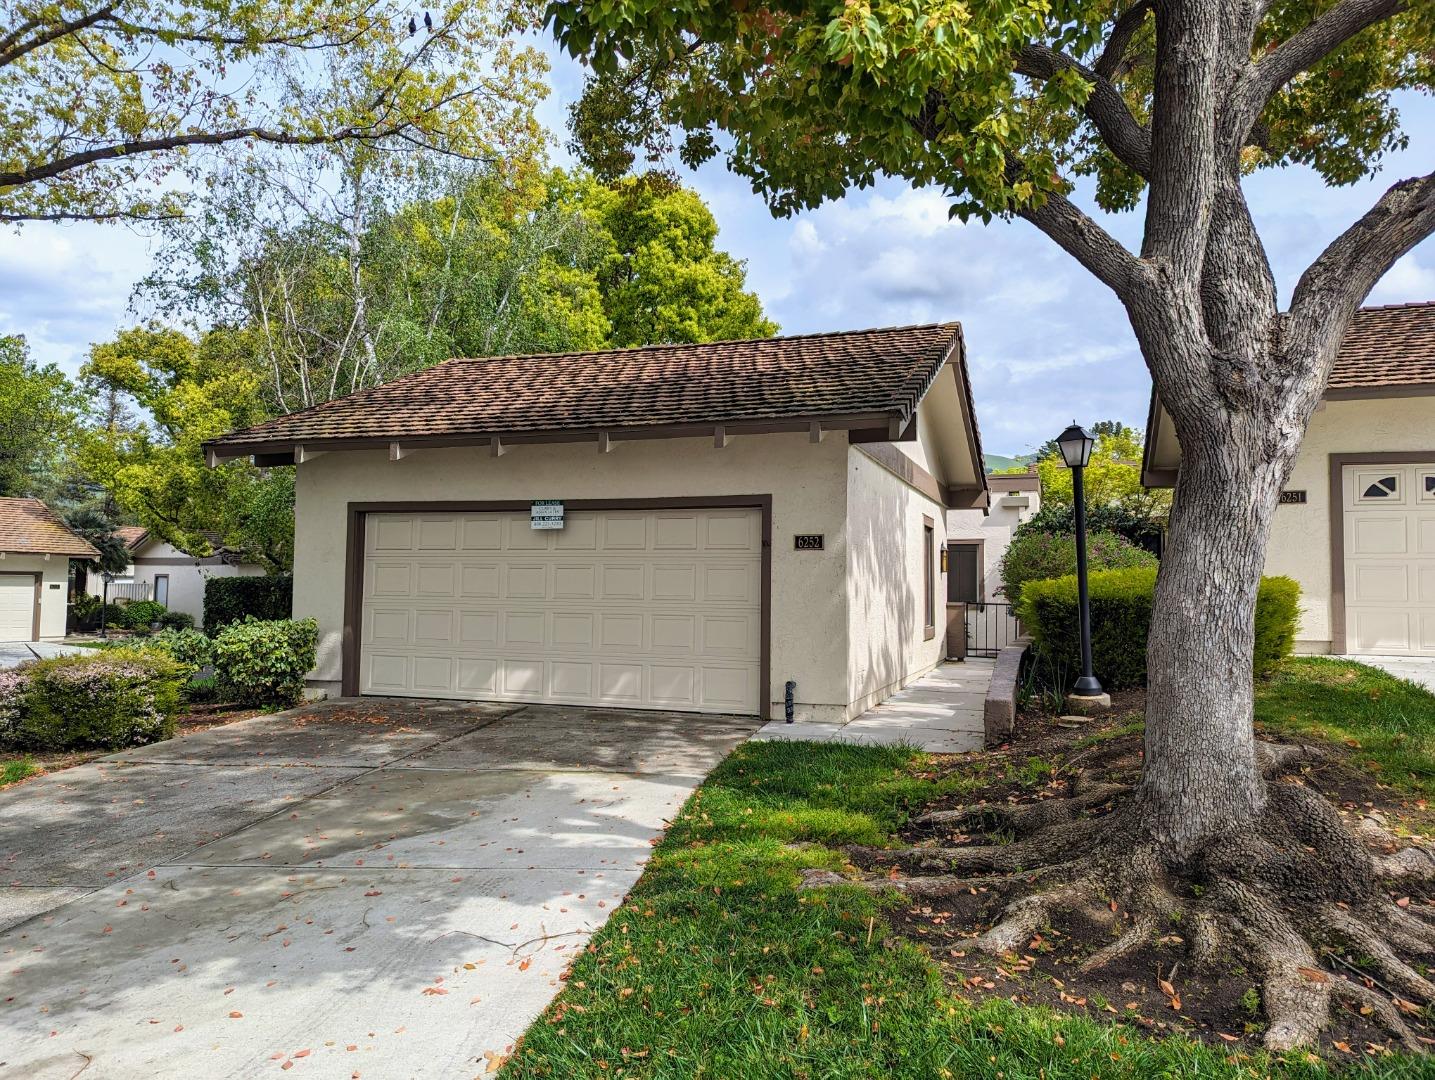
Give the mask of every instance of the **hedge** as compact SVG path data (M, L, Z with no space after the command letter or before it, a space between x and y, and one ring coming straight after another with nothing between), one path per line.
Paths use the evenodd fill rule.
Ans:
M212 641L212 656L219 694L226 699L238 704L287 706L297 703L303 695L306 674L315 666L318 629L316 620L312 619L264 621L249 619L226 626Z
M209 578L205 585L203 627L205 633L214 636L225 627L248 617L263 621L288 620L292 612L292 578L286 575L272 576L234 576Z
M136 649L114 649L96 653L66 656L31 662L1 674L0 691L6 702L0 709L0 750L57 751L76 749L119 749L172 737L184 671L168 657Z
M1089 575L1094 673L1107 690L1146 684L1146 652L1156 574L1152 567L1094 572ZM1076 576L1027 582L1017 613L1041 652L1058 664L1065 664L1073 681L1079 670L1080 650ZM1298 614L1299 585L1288 577L1265 577L1259 586L1255 618L1254 673L1258 678L1269 674L1292 650Z
M145 631L153 624L160 621L167 612L165 605L152 600L138 600L122 605L122 620L124 628L136 631Z
M1018 532L1010 542L1001 560L1001 574L1005 594L1011 604L1019 603L1024 585L1033 580L1058 578L1076 573L1076 546L1074 536L1035 532L1023 534ZM1088 569L1092 571L1157 566L1156 557L1117 534L1108 532L1092 532L1088 537Z

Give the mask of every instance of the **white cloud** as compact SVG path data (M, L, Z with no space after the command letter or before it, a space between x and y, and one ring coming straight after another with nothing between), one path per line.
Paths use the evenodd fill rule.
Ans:
M1369 300L1373 303L1401 303L1435 299L1435 267L1424 265L1417 259L1416 254L1412 253L1397 261L1372 292Z

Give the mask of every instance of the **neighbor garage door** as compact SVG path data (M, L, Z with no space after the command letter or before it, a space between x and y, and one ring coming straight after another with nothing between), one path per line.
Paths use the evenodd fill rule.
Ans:
M34 639L35 591L35 578L33 574L10 573L0 573L0 641L28 641Z
M528 513L367 514L364 534L363 601L359 674L361 693L542 702L750 714L758 713L761 628L761 536L759 511L745 509L569 512L563 530L532 530Z
M1348 465L1343 468L1344 502L1344 553L1346 649L1350 654L1435 655L1435 464L1410 465Z

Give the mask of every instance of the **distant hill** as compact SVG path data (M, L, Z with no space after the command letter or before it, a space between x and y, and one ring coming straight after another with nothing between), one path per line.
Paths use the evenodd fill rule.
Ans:
M1035 459L1035 455L1025 455L1012 457L995 454L984 454L985 469L988 474L1000 470L1007 470L1015 468L1025 469Z

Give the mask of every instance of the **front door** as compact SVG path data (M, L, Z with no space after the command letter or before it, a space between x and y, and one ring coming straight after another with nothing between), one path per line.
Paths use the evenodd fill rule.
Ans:
M169 603L168 593L169 585L168 574L156 575L154 582L154 600L168 609Z

